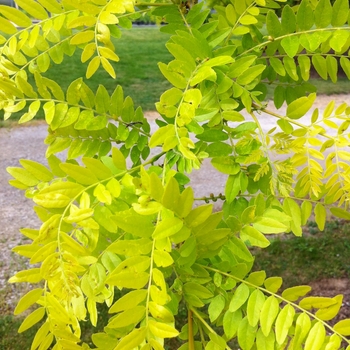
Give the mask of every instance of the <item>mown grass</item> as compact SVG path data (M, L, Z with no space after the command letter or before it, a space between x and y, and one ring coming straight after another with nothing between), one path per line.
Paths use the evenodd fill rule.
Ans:
M136 106L140 105L145 111L150 110L155 110L154 103L158 101L160 94L170 85L163 77L157 66L157 62L168 62L171 58L170 53L166 50L165 43L170 38L168 34L161 33L157 27L152 26L148 27L135 27L130 30L123 30L121 38L113 40L117 53L120 58L119 62L113 64L118 77L114 80L102 68L90 79L85 81L95 92L99 84L103 84L111 94L117 85L123 86L124 94L132 97ZM66 57L62 64L53 66L46 74L47 77L56 81L65 91L71 82L80 77L84 77L88 63L82 64L80 60L81 50L77 49L75 53L72 57Z
M282 276L284 281L283 287L286 288L291 286L329 278L350 278L350 264L349 260L350 252L350 225L337 221L332 221L327 223L324 232L320 232L314 222L309 222L305 230L306 235L300 238L289 236L283 236L273 239L271 244L267 249L253 251L256 257L255 270L266 270L269 276ZM29 349L32 340L38 327L34 327L22 334L17 334L17 329L24 318L7 315L0 315L0 350L18 350ZM99 320L97 329L93 329L88 322L82 323L82 333L84 336L84 341L92 345L90 337L92 333L102 330L106 320L110 317L105 306L99 306ZM180 319L179 324L184 324L186 312L180 309ZM175 346L168 347L168 350L178 348L178 343L174 339L171 343Z

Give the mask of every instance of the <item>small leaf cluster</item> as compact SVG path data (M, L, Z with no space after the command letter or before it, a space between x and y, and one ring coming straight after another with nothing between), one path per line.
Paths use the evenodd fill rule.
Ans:
M90 349L89 345L81 342L81 322L88 321L95 327L98 320L98 304L106 304L111 315L103 331L92 335L94 347L102 350L165 349L171 337L183 341L180 349L229 349L230 340L237 339L241 349L349 349L350 319L342 320L331 327L326 322L336 317L342 304L342 296L328 297L307 296L310 286L298 286L282 290L282 277L268 277L265 271L252 272L254 260L250 247L264 248L270 245L269 235L288 233L301 236L303 227L312 214L320 230L324 228L328 208L334 216L349 220L350 179L349 174L349 144L350 108L346 103L336 106L332 101L323 112L313 108L317 88L309 83L311 67L324 79L337 80L339 65L350 79L349 46L349 5L347 0L304 0L297 6L284 6L278 18L281 0L239 0L193 3L178 1L136 2L129 0L16 0L18 9L0 5L1 42L0 55L0 106L7 120L13 113L22 111L21 123L31 121L42 109L48 126L46 165L29 160L20 160L20 167L9 167L11 185L22 190L35 204L35 212L42 223L39 227L20 230L29 243L12 248L14 252L27 258L31 267L15 274L8 282L39 284L21 298L15 310L17 315L36 305L20 326L20 333L41 322L30 349ZM166 47L174 58L168 63L159 62L159 69L171 87L162 94L155 106L160 115L154 131L141 111L118 85L111 95L103 85L93 92L82 77L70 83L66 91L44 75L52 65L61 63L78 49L88 79L101 67L115 79L114 63L120 61L115 49L117 40L144 12L164 23L160 30L171 35ZM196 199L188 174L201 168L207 158L217 172L227 176L224 193ZM274 104L277 109L286 104L286 112L274 112L265 101L267 84L274 86ZM180 329L176 321L183 306L188 312L186 324ZM223 200L222 211L215 212L210 201ZM268 116L276 122L266 131L264 119ZM122 291L122 297L115 297L117 289Z

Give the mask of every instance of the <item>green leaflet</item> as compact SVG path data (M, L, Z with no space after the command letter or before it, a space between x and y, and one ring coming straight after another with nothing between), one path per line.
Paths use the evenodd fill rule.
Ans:
M332 9L333 11L331 4L329 0L320 0L317 5L315 11L314 16L315 14L315 23L318 28L326 27L331 23L332 17Z
M236 333L240 324L242 320L242 314L241 310L238 310L234 312L227 310L225 313L223 320L223 326L225 334L226 335L228 339L232 339Z
M155 250L154 253L154 260L155 264L159 267L167 267L172 265L174 261L170 254L168 252L164 251Z
M286 198L283 203L283 206L284 212L292 218L291 223L291 227L292 231L296 236L300 236L302 235L301 222L301 213L300 206L293 200L289 198Z
M260 329L259 329L256 336L256 342L258 347L264 349L274 349L275 343L275 336L273 332L270 332L267 336L263 334L262 330Z
M326 210L324 206L320 203L317 203L314 210L315 214L315 220L318 226L318 227L321 231L324 229L326 220Z
M304 0L305 1L302 1L299 7L297 14L297 23L300 30L308 30L313 26L314 22L314 17L312 9L308 1Z
M302 299L299 303L299 304L303 309L308 310L312 309L313 308L317 308L321 309L329 307L336 304L337 302L335 299L326 297L307 297Z
M147 238L151 236L154 230L153 222L153 215L148 216L142 215L137 214L133 209L130 209L125 211L121 211L117 213L111 217L114 222L123 230L127 232L131 233L139 237Z
M140 289L144 287L147 283L149 279L149 274L146 272L139 272L126 269L126 270L114 275L109 277L106 281L106 283L116 286L133 289Z
M30 328L37 323L44 317L45 313L45 309L44 307L40 307L26 317L22 323L18 330L19 333L21 333Z
M115 349L116 350L131 350L133 349L143 342L146 336L147 332L147 328L145 327L140 327L142 328L137 328L133 330L120 341Z
M47 187L42 190L33 198L34 202L47 208L62 208L69 204L74 197L80 192L81 192L84 187L76 183L68 182L58 182L52 184L48 187Z
M327 80L328 74L327 66L327 62L325 58L320 55L314 55L312 58L312 62L318 74L325 80Z
M158 66L162 73L169 82L177 88L182 89L183 89L186 87L187 83L184 77L178 73L174 71L171 70L167 65L163 63L159 63Z
M261 309L260 318L260 322L261 330L265 337L267 337L270 333L271 329L280 310L279 303L276 297L274 296L270 296L265 300Z
M129 240L118 240L110 245L107 249L107 251L127 256L131 256L144 255L149 254L152 248L152 242L150 239L146 238L141 238L143 239Z
M221 172L226 174L233 175L237 174L240 170L240 165L235 161L234 157L230 156L226 156L228 157L219 157L213 158L211 162L214 167Z
M167 324L152 320L150 321L149 322L149 328L152 334L160 338L172 338L176 337L179 333L175 328Z
M47 18L48 14L42 6L37 2L33 0L16 0L16 4L24 10L34 18L43 20Z
M113 328L122 328L127 326L134 325L141 321L144 317L146 311L145 306L136 306L131 308L120 313L115 317L108 323L108 327Z
M191 282L187 282L189 283L184 284L183 288L184 292L188 294L192 294L202 299L208 299L212 297L214 297L213 296L212 292L203 286L197 283Z
M278 37L280 34L282 29L281 24L277 16L274 12L270 10L267 15L266 22L267 29L269 34L270 35L274 38Z
M78 165L67 163L61 163L60 166L63 171L74 179L79 183L83 184L84 185L90 185L96 183L98 183L98 178L96 177L92 171L87 168L84 168Z
M173 235L179 231L183 226L183 221L175 217L163 220L156 226L155 230L152 235L152 237L156 239L160 239L168 237Z
M39 288L30 291L20 299L14 311L14 314L17 315L25 311L26 310L40 298L43 293L43 289Z
M312 93L307 97L302 97L294 101L290 104L288 105L287 110L287 117L293 119L298 119L305 115L310 109L312 106L316 98L316 94Z
M250 296L248 301L247 308L247 317L249 324L253 327L257 325L260 317L260 314L262 310L265 301L265 297L264 295L260 290L256 289Z
M257 327L252 327L248 322L247 317L244 317L239 326L237 334L238 338L238 342L241 348L244 349L251 349L253 345L255 340Z
M334 326L335 331L336 331L343 335L348 336L349 336L350 332L350 319L344 319L346 320L342 320L336 323Z
M30 173L37 179L44 182L48 182L52 180L53 178L53 174L43 165L39 163L33 161L27 160L22 159L21 161L20 159L20 163L23 167L25 169Z
M241 308L242 305L246 302L248 298L250 293L249 289L247 285L243 283L241 283L237 288L230 302L229 306L229 310L230 312L234 312Z
M311 329L305 343L305 349L310 350L318 350L322 348L323 343L325 339L326 333L324 326L321 322L317 322Z
M213 322L219 317L225 306L225 298L221 295L216 295L211 301L209 305L208 311L211 323L212 322Z
M289 328L290 328L293 322L293 319L295 312L294 308L291 305L287 304L287 305L283 307L276 320L276 324L275 328L276 332L276 339L277 343L281 345L284 341L287 336Z
M211 67L207 66L202 66L204 67L199 68L195 76L191 79L190 84L192 86L194 86L198 84L204 80L216 81L216 73Z
M290 301L295 301L300 297L304 296L305 295L309 292L311 291L311 287L307 286L295 286L297 287L292 287L284 290L282 294L282 297Z
M264 248L265 247L269 246L270 244L269 240L259 231L255 228L251 226L244 226L241 231L240 234L241 239L248 245L250 245Z
M281 277L269 277L271 278L267 278L264 282L264 285L266 289L273 293L276 293L279 289L281 286L283 281Z
M113 304L109 310L109 313L115 313L123 311L128 310L138 305L145 300L147 295L147 291L145 290L136 290L128 293L119 299Z
M22 12L18 10L18 9L3 5L0 5L0 13L10 21L21 27L26 27L31 26L32 22L29 17Z
M298 317L296 321L295 333L293 341L293 345L296 347L301 345L304 341L311 327L311 323L310 319L308 315L304 313L301 313Z
M331 25L335 27L339 27L343 26L346 22L348 18L347 19L347 15L349 11L349 3L345 0L336 0L334 4L333 5L332 16Z
M288 55L288 56L292 58L296 55L299 50L299 37L297 36L289 36L281 40L281 45L284 49Z
M265 65L256 65L254 66L249 68L243 72L237 78L236 82L241 85L245 85L249 84L262 73L265 69L266 68Z
M150 302L149 305L151 315L156 319L165 323L170 323L174 322L174 317L170 311L166 308L162 306L157 304L154 302Z
M296 28L296 21L295 14L292 8L288 5L287 5L283 7L281 19L282 31L282 33L286 34L290 33L294 33Z

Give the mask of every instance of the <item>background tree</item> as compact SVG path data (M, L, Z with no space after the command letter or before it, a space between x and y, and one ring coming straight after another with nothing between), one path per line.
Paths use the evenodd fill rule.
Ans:
M348 220L349 186L349 105L330 103L323 113L314 109L309 125L299 121L312 107L316 97L315 88L308 83L311 66L323 78L337 82L338 63L350 78L349 45L349 5L347 0L336 0L332 6L329 0L303 0L299 7L284 6L280 18L275 14L281 4L271 0L238 0L212 8L205 1L195 5L181 2L135 2L128 0L16 0L21 11L0 5L1 43L0 105L8 119L13 112L24 111L19 123L30 121L42 108L48 125L47 152L48 167L30 160L20 160L21 168L8 168L12 185L23 190L36 204L35 211L42 223L39 229L27 228L20 230L33 243L13 248L15 252L28 258L32 268L19 272L9 280L13 283L39 283L37 287L20 299L14 314L19 314L35 304L37 308L26 317L18 331L22 332L42 320L31 349L88 349L89 345L80 343L80 322L88 319L96 326L98 303L106 303L112 316L103 332L92 335L93 343L100 349L164 349L168 338L181 337L185 342L181 349L226 349L231 339L237 338L241 349L338 349L349 345L350 320L343 320L331 327L325 322L334 318L342 304L342 295L332 298L304 296L312 289L305 285L278 291L283 283L280 277L266 277L265 271L251 272L254 259L248 247L267 247L270 243L265 235L289 232L302 236L302 227L313 212L319 228L323 230L328 206L334 215ZM150 135L150 126L140 107L135 108L131 97L125 97L121 85L110 95L103 85L93 92L82 78L72 82L66 91L44 75L53 64L59 64L80 49L82 63L87 62L86 79L102 68L115 78L113 63L120 60L112 38L118 38L142 13L148 13L167 24L159 29L172 35L166 47L175 59L168 63L159 63L159 70L173 86L161 95L156 107L163 119L157 121L158 130ZM218 172L227 174L226 193L196 200L186 174L198 169L207 157ZM270 111L265 101L267 83L274 86L274 102L277 109L287 102L286 115ZM188 312L187 324L180 330L174 325L180 302ZM276 126L267 133L262 130L265 114L275 118ZM223 200L223 212L213 212L212 204L193 202ZM122 290L124 296L114 301L115 288Z

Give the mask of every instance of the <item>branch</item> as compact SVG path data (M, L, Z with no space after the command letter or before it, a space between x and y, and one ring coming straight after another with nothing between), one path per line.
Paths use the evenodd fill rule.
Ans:
M281 296L266 289L232 275L219 270L214 268L209 267L204 265L199 265L202 267L207 270L221 274L227 277L228 277L245 284L252 288L257 289L267 294L271 295L292 306L299 310L321 323L333 333L338 335L344 341L349 344L350 344L350 340L349 340L344 336L333 329L333 327L312 313L304 309L297 304L286 299Z

